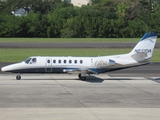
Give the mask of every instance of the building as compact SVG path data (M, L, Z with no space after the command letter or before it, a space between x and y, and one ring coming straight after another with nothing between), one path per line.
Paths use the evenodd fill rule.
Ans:
M82 5L86 5L92 2L90 1L92 0L66 0L71 3L75 6L81 7Z
M14 11L10 12L16 16L23 16L27 15L27 11L25 9L21 8L19 9L18 9Z

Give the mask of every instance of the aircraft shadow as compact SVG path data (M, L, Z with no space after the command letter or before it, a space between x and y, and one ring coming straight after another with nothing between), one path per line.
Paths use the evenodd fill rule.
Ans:
M86 78L88 79L85 80L85 82L96 83L101 83L106 80L133 80L135 79L127 78L102 78L104 79L94 76L90 76Z
M94 76L89 76L89 78L88 76L84 82L97 83L101 83L105 80L134 80L130 78L102 78L104 79ZM75 80L80 80L77 78L78 79L72 78L68 78L70 79L66 78L68 79L62 78L55 78L57 79L53 78L31 78L33 79L29 78L23 78L20 80L72 80L70 81ZM160 78L158 79L155 80L160 80ZM11 79L14 80L16 79ZM81 79L80 81L82 81Z
M20 80L36 80L34 81L38 80L36 81L41 80L59 80L57 81L64 80L70 80L70 81L74 80L83 81L81 80L77 78L78 79L74 78L55 78L57 79L53 78L23 78ZM88 76L84 82L97 83L101 83L105 80L94 76L89 76L89 78ZM11 79L14 80L16 79Z
M85 82L96 83L101 83L105 80L100 78L99 78L95 76L90 76L86 78Z

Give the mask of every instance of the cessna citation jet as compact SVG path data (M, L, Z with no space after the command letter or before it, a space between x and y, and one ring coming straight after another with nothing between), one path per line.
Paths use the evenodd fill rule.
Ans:
M152 56L152 55L158 34L158 33L151 32L147 32L140 40L130 53L124 54L107 56L93 57L70 57L72 56L66 57L59 57L55 56L51 57L47 56L35 56L27 58L26 60L20 63L18 63L6 66L1 69L3 72L7 72L18 73L16 77L17 81L21 79L20 73L77 73L80 80L86 80L86 76L92 74L96 74L103 73L116 70L123 69L136 66L148 64Z

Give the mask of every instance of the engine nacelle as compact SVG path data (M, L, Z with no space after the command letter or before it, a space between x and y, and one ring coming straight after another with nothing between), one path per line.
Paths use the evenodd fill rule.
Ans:
M108 59L99 59L95 61L94 66L99 67L107 67L114 66L116 64L114 60Z

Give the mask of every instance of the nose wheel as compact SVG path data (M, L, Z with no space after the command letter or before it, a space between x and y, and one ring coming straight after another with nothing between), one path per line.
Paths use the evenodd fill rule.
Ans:
M17 80L21 80L21 77L19 73L16 77Z

